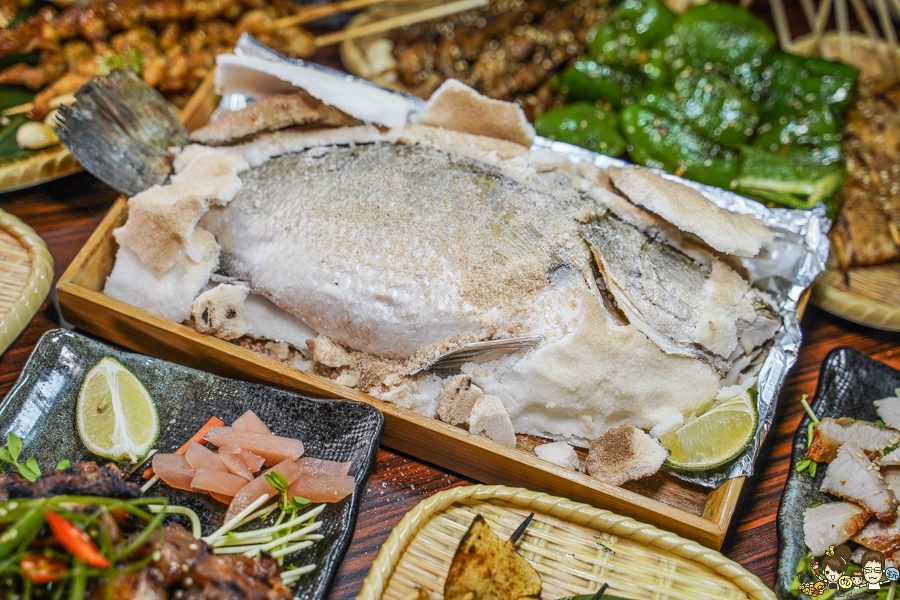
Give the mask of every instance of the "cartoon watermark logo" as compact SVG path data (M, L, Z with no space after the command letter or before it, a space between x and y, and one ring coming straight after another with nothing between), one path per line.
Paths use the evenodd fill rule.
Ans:
M812 559L809 571L815 576L815 580L801 584L800 591L812 597L822 595L828 590L834 590L835 597L847 599L854 598L864 599L875 598L875 591L881 589L882 584L900 579L900 571L896 568L886 568L884 555L881 551L868 550L862 554L859 569L850 566L851 549L843 544L836 547L831 545L829 550L821 560Z

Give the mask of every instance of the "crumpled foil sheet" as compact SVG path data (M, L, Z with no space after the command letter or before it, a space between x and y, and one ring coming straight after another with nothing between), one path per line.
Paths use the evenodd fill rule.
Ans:
M673 473L684 480L710 487L719 487L729 478L752 475L755 461L772 423L778 395L790 369L797 360L802 338L797 309L802 294L825 268L829 250L827 233L831 226L824 207L819 205L808 211L767 207L731 192L660 172L666 178L680 182L698 191L714 203L733 212L754 215L774 232L774 242L753 259L741 259L749 274L753 285L769 293L774 299L783 324L765 358L757 376L759 423L756 435L740 458L721 469L711 472ZM234 54L247 55L274 61L291 63L323 71L357 85L378 86L361 78L310 62L287 58L244 34L235 47ZM603 169L613 166L623 167L629 165L627 161L598 154L579 147L537 136L531 151L548 148L576 162L584 159ZM213 118L223 111L240 110L253 100L241 94L225 94ZM409 95L400 94L409 101L413 115L421 110L423 100Z

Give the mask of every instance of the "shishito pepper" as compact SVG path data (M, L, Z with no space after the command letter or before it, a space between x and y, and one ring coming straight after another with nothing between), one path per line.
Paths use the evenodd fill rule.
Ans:
M842 165L823 166L809 163L789 157L745 146L740 149L740 171L737 183L737 192L791 208L808 209L821 201L833 209L835 197L847 178Z
M652 108L638 104L632 104L623 110L620 117L625 136L629 143L629 150L634 161L648 166L662 169L693 180L727 189L732 188L738 172L737 153L694 132L679 121Z
M783 113L787 110L801 110L808 106L834 106L841 112L849 106L859 71L846 64L815 58L798 56L777 50L770 58L762 72L762 84L767 96L765 111Z
M660 0L624 0L612 13L608 19L587 33L586 42L589 51L598 61L621 66L634 66L645 62L646 50L651 48L671 32L677 16Z
M792 112L782 115L770 115L769 120L760 125L753 143L756 148L785 156L790 155L801 156L806 155L810 161L825 165L840 161L843 157L841 146L842 136L839 123L832 110L826 106L820 105L815 107L810 107L803 111Z
M580 102L547 111L538 117L534 124L537 134L555 140L573 144L610 156L619 156L624 152L626 143L618 129L618 119L614 112L605 110L587 102Z
M630 97L634 97L643 87L643 78L638 74L606 64L602 64L587 57L581 57L573 66L568 69L556 83L556 89L570 100L584 100L591 101L604 100L616 107L621 106L623 100Z
M714 72L705 73L698 69L689 67L674 78L674 84L670 90L656 89L645 94L639 101L687 124L695 131L715 142L730 146L746 143L753 134L759 122L758 112L751 98L728 80Z
M716 69L732 79L746 90L751 90L758 82L765 59L775 44L775 36L765 23L755 17L749 12L734 5L713 2L689 9L675 25L673 33L665 38L662 45L664 62L670 64L676 73L689 64L699 68Z

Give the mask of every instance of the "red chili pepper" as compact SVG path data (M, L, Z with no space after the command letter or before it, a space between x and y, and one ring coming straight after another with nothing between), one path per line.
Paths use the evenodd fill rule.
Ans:
M20 566L25 576L33 583L39 585L59 581L68 569L66 564L62 561L53 557L40 554L34 554L23 557L20 561Z
M44 513L51 530L61 545L75 557L96 568L109 568L111 565L87 534L76 525L58 514L45 510Z

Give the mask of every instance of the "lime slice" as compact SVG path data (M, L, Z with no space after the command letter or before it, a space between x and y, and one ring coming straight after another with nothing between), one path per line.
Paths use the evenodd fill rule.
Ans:
M82 385L77 402L77 426L82 442L94 454L119 462L127 459L135 463L148 453L160 432L156 405L144 386L131 372L114 358L104 357L87 374Z
M741 395L721 403L663 438L659 443L672 452L665 463L673 469L686 471L707 470L723 465L733 460L742 453L752 440L757 428L758 416L755 390L748 390Z

